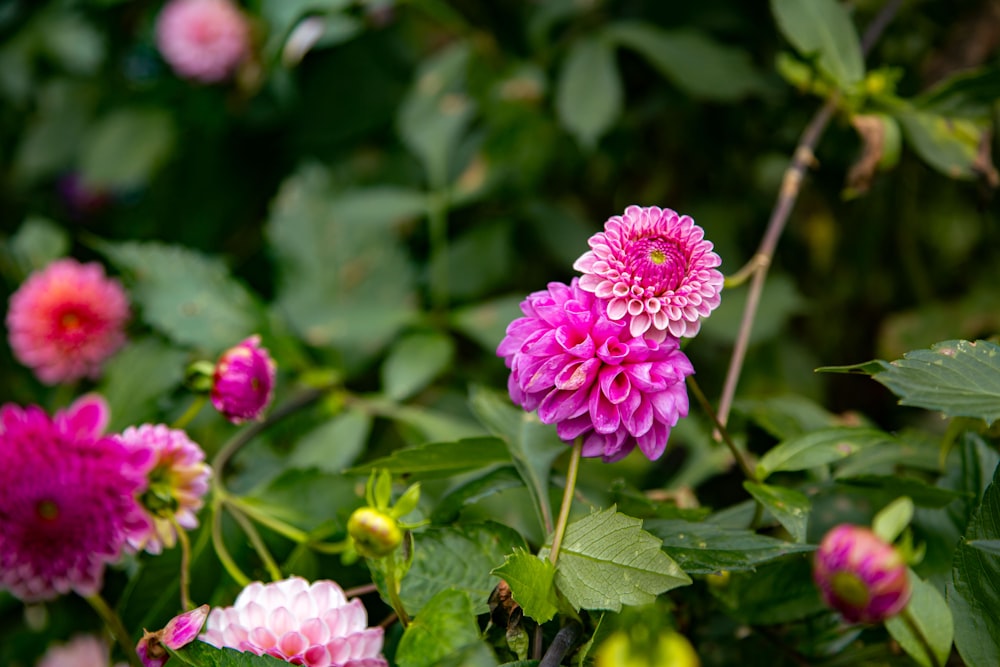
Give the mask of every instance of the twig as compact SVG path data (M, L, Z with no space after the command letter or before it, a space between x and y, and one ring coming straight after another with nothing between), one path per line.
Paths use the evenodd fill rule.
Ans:
M557 667L562 663L562 659L572 647L580 633L580 627L576 623L572 623L564 626L558 631L543 658L539 663L538 667Z

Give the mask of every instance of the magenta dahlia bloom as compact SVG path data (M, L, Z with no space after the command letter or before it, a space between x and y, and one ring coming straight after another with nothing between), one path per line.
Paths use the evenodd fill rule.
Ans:
M237 424L247 420L258 419L271 400L276 373L276 365L267 350L260 345L260 336L254 335L224 352L220 357L215 368L211 393L212 405L231 422Z
M170 657L166 649L178 650L196 639L206 621L210 609L209 605L203 605L197 608L179 615L170 620L164 628L156 632L145 631L143 636L136 646L136 652L145 667L163 667Z
M632 336L644 335L662 341L666 336L691 337L698 333L701 319L708 316L719 304L724 277L716 268L722 263L720 257L712 251L714 244L704 239L704 231L688 216L654 206L642 208L634 205L628 207L622 216L613 216L606 222L604 231L593 235L588 242L591 248L574 263L574 268L582 273L580 287L606 301L608 316L613 320L628 320Z
M131 451L112 437L103 436L108 418L108 407L102 398L92 395L80 398L67 409L50 417L36 405L23 408L8 403L0 407L0 586L25 602L47 600L72 591L87 596L100 590L105 564L118 560L129 534L148 530L148 523L134 496L146 485L142 471L148 466L147 451Z
M221 82L229 78L250 53L250 30L248 20L235 4L229 0L171 0L161 12L156 22L156 42L161 55L179 76L205 83Z
M228 647L261 655L268 655L295 664L311 667L387 667L387 662L382 655L383 631L381 627L367 627L367 612L361 601L356 598L348 602L341 587L328 579L311 583L297 577L267 584L253 582L240 593L232 607L212 609L202 640L216 647Z
M520 305L525 317L512 321L497 351L512 371L507 385L513 401L527 410L536 410L542 423L556 424L559 437L568 441L583 436L583 456L600 456L608 463L625 457L636 445L652 461L664 453L672 426L689 411L684 379L695 371L673 336L660 341L632 335L623 321L609 318L603 301L584 289L576 278L570 285L550 283L547 290L533 293Z
M837 611L850 623L879 623L899 613L907 604L910 594L907 567L900 553L868 528L847 524L841 524L832 529L824 537L814 557L814 580L826 604Z
M73 259L66 258L53 262L44 269L34 273L12 294L6 320L11 348L18 361L31 368L43 383L51 385L87 377L96 378L100 373L102 364L126 343L124 328L130 313L126 293L118 281L106 276L102 267L95 263L82 264Z
M107 667L110 663L110 650L106 643L97 637L90 635L77 635L65 643L52 645L41 658L36 667ZM128 667L123 663L117 663L115 667Z
M205 455L202 449L188 437L184 431L172 429L164 425L145 424L138 427L129 427L117 438L131 450L146 450L149 462L146 472L148 483L139 500L149 519L149 530L142 534L129 535L129 545L137 551L143 549L152 554L159 554L164 547L171 548L175 545L177 537L175 523L186 530L198 527L197 513L203 505L203 497L208 490L211 469L204 461Z

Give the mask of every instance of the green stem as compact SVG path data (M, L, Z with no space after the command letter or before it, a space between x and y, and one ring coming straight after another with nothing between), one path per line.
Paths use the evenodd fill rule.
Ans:
M177 535L177 539L181 552L180 574L179 578L180 598L182 610L187 611L193 608L190 597L190 573L191 547L189 538L184 528L180 526L175 515L172 519L173 526Z
M144 667L136 651L135 645L131 642L131 637L118 615L99 594L84 596L86 600L102 619L116 641L124 652L129 663L134 667Z
M278 581L284 578L280 568L267 548L252 521L250 521L240 508L231 502L223 501L233 517L247 536L252 546L259 556L273 581Z
M256 507L237 496L232 496L227 494L224 501L231 506L236 508L245 515L253 520L299 544L308 542L311 538L307 533L276 518L264 511Z
M688 375L687 382L698 403L714 424L715 428L733 455L744 476L750 481L755 483L759 482L755 473L744 454L735 443L715 412L694 377Z
M900 613L901 618L917 639L929 660L931 667L943 667L929 641L920 626L917 624L910 611L909 604Z
M575 490L579 465L582 453L582 438L578 438L572 446L570 459L567 472L564 492L553 538L553 543L549 555L550 561L554 566L557 562L570 512Z
M213 545L217 556L229 575L242 587L246 586L252 581L238 566L225 546L222 534L222 517L223 501L217 494L212 505L212 520L211 533Z
M387 566L385 569L385 582L390 604L395 612L400 622L404 629L409 626L411 621L399 596L400 583L396 576L396 571L395 552L387 557Z
M183 430L200 412L207 402L207 396L203 395L197 395L185 411L175 420L171 426L172 429Z

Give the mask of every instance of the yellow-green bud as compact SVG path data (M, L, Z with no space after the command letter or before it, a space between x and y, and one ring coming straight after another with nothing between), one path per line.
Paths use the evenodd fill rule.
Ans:
M369 558L381 558L393 552L402 542L403 534L396 520L390 516L370 507L363 507L355 511L348 520L347 530L354 542L356 551L362 556Z

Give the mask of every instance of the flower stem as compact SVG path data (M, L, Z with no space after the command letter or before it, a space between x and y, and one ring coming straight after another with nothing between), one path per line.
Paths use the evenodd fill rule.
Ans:
M400 582L397 577L397 571L395 559L395 551L386 558L385 579L385 583L390 603L400 622L404 629L409 626L411 621L399 596Z
M223 500L225 505L235 520L247 536L252 546L262 561L272 581L281 581L284 576L253 523L243 512L241 508L228 500Z
M251 579L240 569L224 544L222 533L222 516L223 502L220 496L216 495L212 507L212 522L211 531L213 546L217 556L226 571L240 586L244 587L250 583Z
M190 598L190 572L191 550L190 540L184 528L180 526L176 518L173 516L172 521L181 552L181 558L179 580L180 598L182 610L187 611L194 608Z
M943 667L929 641L920 626L912 615L908 604L900 613L901 618L917 639L929 660L931 667Z
M236 508L246 516L295 542L301 544L309 541L310 537L307 533L278 519L247 502L242 497L226 495L226 503Z
M575 490L579 465L582 453L583 442L581 438L577 438L572 446L562 501L554 532L553 543L549 555L550 561L554 566L557 562L570 512Z
M207 402L207 396L203 395L196 395L188 407L171 425L171 429L183 430L200 412Z
M134 667L144 667L131 640L131 637L118 615L99 594L99 592L85 597L86 600L102 619L116 641L124 652L129 663Z
M703 410L709 416L718 432L731 452L746 479L754 483L758 481L755 473L744 454L734 442L725 427L721 422L693 376L688 376L687 380L689 387Z

